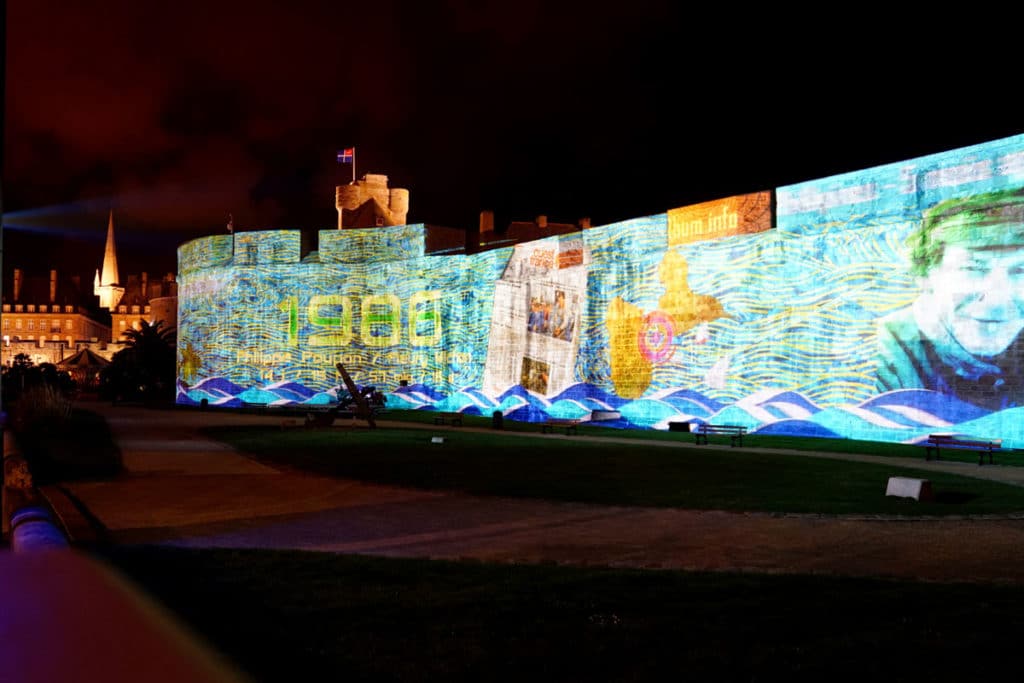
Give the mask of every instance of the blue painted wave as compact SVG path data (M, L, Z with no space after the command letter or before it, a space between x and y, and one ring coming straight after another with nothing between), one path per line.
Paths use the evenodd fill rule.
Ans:
M602 426L620 429L646 429L667 430L671 422L738 424L747 427L750 433L853 439L912 444L939 430L1002 439L1006 448L1024 448L1024 407L992 412L954 398L925 390L900 390L878 395L856 403L823 407L799 392L787 390L761 391L730 403L684 388L665 389L638 399L624 399L597 387L581 383L571 386L551 400L516 385L497 396L490 396L473 386L446 395L425 384L401 387L386 395L388 408L450 412L486 416L498 411L511 420L539 423L549 418L589 420L592 411L619 412L618 419L599 421ZM249 404L276 406L331 405L339 400L334 390L320 391L292 382L281 382L260 387L242 387L224 378L207 378L191 386L178 382L178 404L239 407Z

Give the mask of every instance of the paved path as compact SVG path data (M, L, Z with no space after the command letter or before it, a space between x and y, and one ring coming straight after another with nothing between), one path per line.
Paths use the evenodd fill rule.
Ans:
M217 424L280 424L281 417L175 410L157 410L97 403L87 406L106 417L121 448L128 474L112 482L76 482L65 487L104 527L112 542L172 544L181 546L286 548L402 557L465 558L511 562L543 562L631 567L818 573L838 575L912 577L933 580L968 580L1024 583L1024 518L922 519L745 513L620 507L468 496L456 493L419 491L275 470L201 436L199 427ZM1024 486L1024 468L798 452L806 457L839 457L984 477ZM652 447L693 448L691 442L649 442Z

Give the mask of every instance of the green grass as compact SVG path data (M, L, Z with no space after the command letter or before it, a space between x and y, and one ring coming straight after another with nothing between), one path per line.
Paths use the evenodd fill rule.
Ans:
M923 447L910 444L844 439L772 435L754 434L743 436L744 448L799 450L836 453L850 453L894 457L923 458L924 452ZM689 433L647 429L635 429L625 430L584 423L578 426L578 435L643 441L686 442L693 443L695 436ZM391 421L433 425L434 411L390 410L380 418ZM541 425L507 420L503 422L503 431L517 433L539 433ZM1009 450L996 455L997 462L1014 466L1024 466L1024 452ZM944 451L942 455L943 460L977 463L977 453L972 451ZM491 428L491 417L464 415L464 426L486 428ZM726 436L710 436L710 444L729 445L731 440Z
M259 681L632 681L783 680L787 681L966 680L1006 676L1024 623L1024 588L998 585L934 584L890 580L510 565L355 557L310 553L137 547L111 549L106 557L184 620L210 644Z
M207 429L207 435L222 440L265 461L327 475L417 488L453 490L476 494L620 505L827 514L901 514L924 515L1000 514L1024 511L1024 487L893 465L863 463L749 450L745 449L662 448L643 438L626 443L595 439L568 440L453 429L436 430L409 428L290 430L245 427ZM905 476L929 479L937 497L930 503L884 496L889 476ZM825 440L776 440L772 447L818 444ZM903 456L902 448L923 459L921 447L884 445ZM444 444L431 444L434 434L444 436Z

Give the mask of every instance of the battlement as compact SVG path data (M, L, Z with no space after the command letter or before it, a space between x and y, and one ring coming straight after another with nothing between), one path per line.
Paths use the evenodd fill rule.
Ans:
M183 275L210 268L234 266L274 266L300 263L303 259L301 230L266 230L209 236L189 241L178 248L179 274ZM359 230L322 230L318 232L317 259L322 263L366 263L404 260L425 255L426 226L418 224Z

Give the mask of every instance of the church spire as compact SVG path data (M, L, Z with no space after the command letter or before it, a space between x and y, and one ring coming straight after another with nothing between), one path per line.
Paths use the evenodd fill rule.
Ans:
M113 213L111 209L109 216L108 228L107 233L104 257L102 266L101 285L120 285L114 237Z
M118 303L124 295L124 288L120 286L114 237L113 213L111 209L109 217L104 257L102 267L102 272L98 271L94 283L94 294L99 297L100 306L112 310Z

